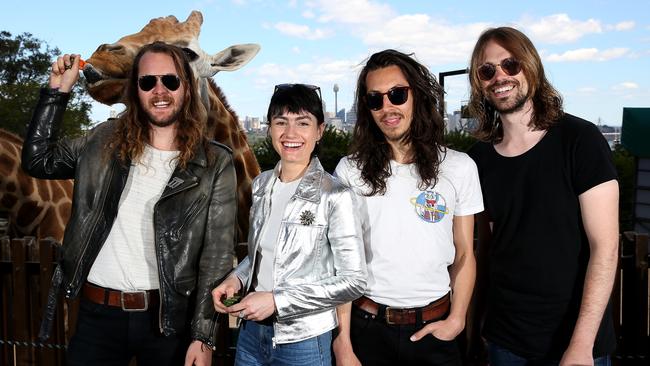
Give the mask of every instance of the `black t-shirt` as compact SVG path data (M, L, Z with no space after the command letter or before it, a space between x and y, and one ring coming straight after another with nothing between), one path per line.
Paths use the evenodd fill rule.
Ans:
M578 315L589 254L589 245L582 222L578 196L596 185L617 178L616 171L608 144L596 127L591 123L567 114L548 130L545 136L531 149L517 157L504 157L497 153L491 144L479 142L472 147L469 154L477 164L487 213L493 223L493 235L489 253L490 283L486 318L483 333L488 340L526 358L559 360L569 343ZM616 343L609 307L601 324L594 348L594 355L598 357L612 352ZM607 216L614 213L602 212Z

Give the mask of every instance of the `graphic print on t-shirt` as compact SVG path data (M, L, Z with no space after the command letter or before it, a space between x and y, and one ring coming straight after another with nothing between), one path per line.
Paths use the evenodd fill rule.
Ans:
M411 204L413 204L416 214L423 220L430 223L436 223L442 220L448 212L445 199L442 195L435 191L431 190L423 191L416 197L411 197Z

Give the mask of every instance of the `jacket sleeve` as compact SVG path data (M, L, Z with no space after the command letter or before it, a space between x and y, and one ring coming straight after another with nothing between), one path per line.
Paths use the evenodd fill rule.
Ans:
M231 271L233 266L237 210L236 190L237 191L235 170L231 154L224 154L225 158L221 158L216 169L208 210L203 246L199 260L196 306L191 329L191 337L214 347L216 340L216 314L212 300L211 291Z
M85 143L85 137L73 140L64 139L58 140L58 130L61 124L70 94L47 88L43 88L40 93L40 97L29 125L26 138L23 145L21 163L23 170L35 178L46 179L74 179L77 158Z
M334 276L310 283L294 284L276 287L273 292L276 305L278 319L285 320L339 305L353 300L363 295L366 285L366 265L361 225L357 208L355 195L349 188L345 188L332 196L331 209L328 219L327 239L332 250L335 272Z

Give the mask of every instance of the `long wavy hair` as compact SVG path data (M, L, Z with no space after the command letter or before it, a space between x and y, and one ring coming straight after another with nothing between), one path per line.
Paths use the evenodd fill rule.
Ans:
M207 117L207 112L201 101L188 56L181 48L161 42L156 42L143 46L135 57L126 90L126 110L118 117L116 129L106 148L109 153L114 152L119 160L124 164L139 159L143 153L145 144L150 142L150 136L151 128L149 116L142 108L138 94L138 86L139 64L142 57L147 53L160 53L168 55L172 58L179 77L184 88L183 103L176 124L176 145L180 152L176 159L179 166L185 168L188 161L194 157L196 149L200 146L204 146L209 142L206 135Z
M438 112L438 108L443 91L433 74L409 55L389 49L373 54L359 74L355 99L357 114L350 151L351 157L361 172L361 179L372 188L368 195L384 194L386 190L386 179L391 176L390 161L393 156L392 150L386 138L376 123L366 103L367 86L366 81L369 72L392 66L398 66L410 85L413 102L413 111L411 125L401 142L410 146L412 162L416 167L420 178L418 188L423 189L436 184L439 172L439 166L444 156L445 149L444 140L444 121Z
M489 28L481 34L475 46L471 57L469 70L470 94L469 108L470 114L479 120L479 125L475 133L476 137L481 140L496 143L503 139L503 129L499 113L489 101L483 92L477 70L482 64L486 45L492 40L509 52L515 58L521 62L522 70L528 86L528 93L526 97L531 99L533 106L532 117L530 123L534 130L545 130L554 124L563 114L562 107L563 103L561 95L550 83L546 77L540 56L529 38L521 32L511 27Z

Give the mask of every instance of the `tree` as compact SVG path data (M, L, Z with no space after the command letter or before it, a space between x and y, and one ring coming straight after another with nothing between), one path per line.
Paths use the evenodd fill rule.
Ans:
M343 132L336 130L333 126L329 125L325 129L319 144L319 150L318 157L325 170L332 173L341 158L347 154L347 150L350 143L351 137L350 133ZM253 145L253 150L262 171L273 169L276 163L281 159L272 146L271 138L267 137Z
M26 128L39 97L40 87L47 85L51 63L60 53L59 48L52 48L45 42L33 37L29 32L18 35L14 38L10 32L0 31L0 126L21 136L25 136ZM73 137L81 135L91 124L90 116L91 104L81 84L77 83L73 90L72 96L67 108L60 131L60 136L68 136Z

